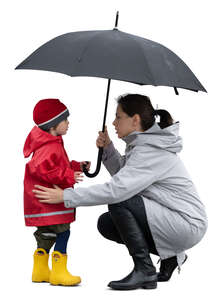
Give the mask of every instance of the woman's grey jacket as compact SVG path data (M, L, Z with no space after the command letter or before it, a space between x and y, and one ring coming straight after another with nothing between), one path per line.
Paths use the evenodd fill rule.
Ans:
M112 177L110 181L103 184L94 185L87 188L67 189L64 190L64 203L66 207L93 206L91 205L113 204L126 200L136 195L142 196L144 202L148 223L158 252L161 259L177 255L178 264L181 265L185 257L184 250L191 248L201 240L205 233L207 228L207 219L204 207L200 200L194 185L182 162L177 154L182 148L182 138L178 135L179 129L179 123L176 123L162 130L156 122L151 128L144 132L134 132L122 139L126 142L125 156L121 156L111 143L108 147L104 149L103 162Z

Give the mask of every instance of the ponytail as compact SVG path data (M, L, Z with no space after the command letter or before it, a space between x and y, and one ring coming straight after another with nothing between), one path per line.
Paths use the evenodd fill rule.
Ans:
M160 122L157 124L159 125L161 129L165 128L173 124L173 120L171 116L168 111L159 109L157 110L154 109L152 104L148 96L137 94L125 94L127 95L122 95L117 98L117 103L122 106L121 107L124 113L125 112L128 116L132 117L136 114L140 115L142 129L145 131L152 127L155 122L155 118L157 115L160 116Z
M163 129L173 124L173 120L170 114L167 110L157 109L159 110L155 110L155 115L161 116L160 117L160 122L157 124L159 125L161 129Z

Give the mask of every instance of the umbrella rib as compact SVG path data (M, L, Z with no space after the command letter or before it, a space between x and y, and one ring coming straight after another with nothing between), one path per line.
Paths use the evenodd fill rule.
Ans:
M79 57L79 61L80 61L82 60L85 53L89 47L89 43L92 43L90 42L100 34L104 33L103 32L102 30L99 31L97 31L94 36L89 39L86 44ZM73 76L73 75L74 74L70 75Z
M148 61L145 55L143 47L140 45L134 37L132 34L132 37L135 41L137 45L142 51L143 56L145 61L146 61L146 63L151 75L151 79L153 83L152 84L152 85L157 86L153 75L151 71L151 69L149 65Z

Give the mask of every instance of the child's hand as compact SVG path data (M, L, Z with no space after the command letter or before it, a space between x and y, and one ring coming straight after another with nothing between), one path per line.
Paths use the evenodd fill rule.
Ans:
M85 166L88 172L90 170L91 162L89 161L84 161L80 162L80 167L83 172L83 166Z
M111 141L108 134L107 127L108 126L105 126L105 130L104 134L102 131L99 131L99 135L96 141L97 148L98 147L104 147L108 146L111 142Z
M81 178L85 177L82 175L81 176L82 172L74 172L74 178L76 183L78 183L82 181L84 180Z

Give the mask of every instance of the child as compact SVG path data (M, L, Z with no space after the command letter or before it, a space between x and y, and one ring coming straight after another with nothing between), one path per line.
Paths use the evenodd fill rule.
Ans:
M63 204L58 204L53 206L40 203L31 191L35 184L41 184L47 187L51 187L57 185L63 189L71 187L76 183L82 181L82 168L85 163L89 171L90 163L83 161L84 162L69 161L68 157L64 148L62 136L66 134L69 124L68 120L69 112L66 106L57 99L43 99L38 102L35 107L33 113L33 118L36 125L31 131L26 139L23 152L26 159L33 153L31 160L26 165L24 181L24 204L25 222L26 226L37 226L37 230L34 234L37 242L37 249L34 254L34 263L32 277L32 282L49 282L55 285L75 285L81 282L80 276L72 276L68 271L66 267L67 261L66 249L70 233L70 223L75 220L75 209L66 209ZM55 242L54 252L52 254L52 270L50 271L48 265L49 251Z

